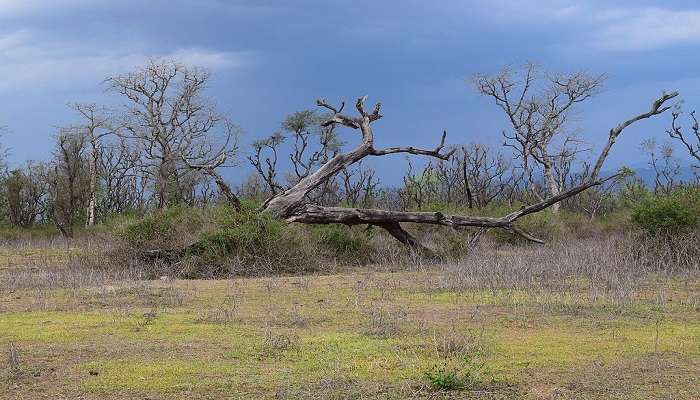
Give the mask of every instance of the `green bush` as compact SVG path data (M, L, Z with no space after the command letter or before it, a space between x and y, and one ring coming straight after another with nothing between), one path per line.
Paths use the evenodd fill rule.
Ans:
M154 212L139 220L126 219L124 224L117 227L118 235L125 239L129 246L139 251L148 250L171 250L180 249L190 244L209 219L206 210L191 208L180 206L177 206Z
M313 228L316 238L321 246L325 249L331 252L331 256L367 256L371 251L370 240L373 235L373 230L367 230L359 227L355 228L339 225L324 225Z
M217 228L202 232L194 246L197 252L206 257L226 257L233 254L253 256L257 253L264 253L284 238L282 234L285 228L284 223L266 214L261 214L247 208L239 212L231 211L224 214L217 224Z
M665 233L674 233L683 232L691 230L697 226L700 215L700 189L678 189L669 195L657 195L648 197L639 203L633 210L632 215L632 219L635 224L644 230L652 234Z
M461 360L456 365L448 360L434 366L429 370L424 373L424 376L433 389L442 390L457 390L470 388L480 383L482 379L481 377L486 371L485 364L475 361L472 357L466 356Z

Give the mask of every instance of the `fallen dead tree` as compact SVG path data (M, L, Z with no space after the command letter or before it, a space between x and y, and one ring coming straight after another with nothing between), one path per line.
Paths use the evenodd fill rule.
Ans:
M566 199L623 175L624 171L603 178L599 176L605 161L618 137L628 127L637 122L663 113L671 108L666 103L679 94L674 92L663 95L652 103L650 110L625 121L611 129L606 143L586 178L577 186L499 217L463 215L449 215L438 212L421 212L395 211L379 209L322 206L311 201L309 194L326 183L342 170L367 158L403 153L447 160L452 156L455 150L445 146L446 132L442 133L439 143L434 149L423 149L412 147L393 147L378 149L374 147L374 135L372 123L382 118L380 104L375 105L371 112L365 109L366 97L358 99L356 105L358 116L351 117L343 113L344 104L337 108L322 100L318 100L317 105L331 111L330 117L322 123L326 126L341 125L359 131L361 135L361 143L351 151L338 153L312 173L308 174L292 186L271 196L261 207L259 212L290 223L362 225L375 226L383 229L400 242L429 254L434 254L402 226L407 223L443 226L455 229L463 229L468 227L479 228L470 242L476 242L488 229L503 229L536 243L545 242L524 230L517 223L522 217L542 211ZM226 160L222 157L210 162L194 164L182 156L183 161L189 168L203 172L213 178L233 209L240 211L240 201L216 171ZM140 254L141 259L148 262L161 261L172 264L187 255L196 255L202 252L203 248L194 243L175 249L150 249Z
M291 187L271 197L263 205L260 211L285 220L291 223L322 224L370 225L382 228L402 243L421 249L427 249L413 236L402 227L401 223L408 223L441 225L457 229L467 227L476 227L484 229L498 228L507 230L533 242L544 243L541 239L535 237L517 226L517 221L524 216L539 212L588 189L619 177L623 172L600 179L599 175L612 147L624 129L637 122L663 113L671 108L666 102L677 96L678 92L665 93L653 102L649 111L640 114L621 123L610 130L607 141L589 174L580 185L531 205L526 206L501 217L493 217L446 215L439 212L403 212L374 209L331 207L312 204L307 201L309 193L322 185L342 170L366 158L400 153L426 156L444 160L449 159L455 151L445 147L446 131L442 135L439 143L435 149L423 149L411 147L394 147L379 149L374 148L374 133L371 124L381 118L381 103L377 103L371 111L366 110L366 96L358 99L355 106L359 115L354 118L343 113L345 103L338 107L334 107L324 100L318 100L317 105L331 111L330 117L324 122L324 126L339 125L361 132L361 143L351 151L337 154L313 173L307 176Z

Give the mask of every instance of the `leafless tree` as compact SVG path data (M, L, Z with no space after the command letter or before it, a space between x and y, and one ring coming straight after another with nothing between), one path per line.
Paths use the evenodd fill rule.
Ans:
M217 162L233 159L236 149L234 145L237 132L235 126L217 111L203 94L211 75L205 70L166 60L152 60L143 67L133 72L107 79L110 89L126 98L125 113L119 133L122 137L138 141L143 152L143 170L153 183L158 208L183 201L187 190L185 178L195 170L187 164L202 166L223 166Z
M690 128L691 132L689 133L685 132L678 122L681 113L679 108L672 113L672 122L671 127L667 132L671 138L680 142L687 150L690 156L696 160L696 168L700 169L700 126L695 111L689 112L689 118L691 122Z
M285 137L279 132L275 132L269 137L253 142L254 155L248 156L248 159L259 175L264 181L268 187L273 196L284 189L278 181L278 154L280 145L285 141Z
M654 189L655 193L669 194L673 189L677 183L680 173L680 165L674 157L673 152L673 148L668 142L658 146L655 139L648 139L643 141L641 147L648 153L649 159L649 164L655 173L654 182Z
M305 110L304 111L296 112L288 116L282 124L282 129L290 135L293 139L292 150L289 155L292 166L292 171L293 175L289 178L290 184L294 184L308 175L310 171L316 168L327 160L340 150L340 145L334 133L334 129L324 129L321 125L321 116L313 110ZM313 139L314 136L318 136L318 146Z
M518 72L506 67L494 76L476 75L474 80L477 90L483 95L492 98L498 107L504 111L512 128L512 134L504 132L505 145L513 149L530 184L535 180L534 170L535 166L541 168L546 188L546 196L555 196L563 190L562 183L567 179L557 179L555 172L558 159L568 160L580 150L575 145L577 141L572 133L567 130L567 124L571 118L574 106L588 99L599 91L605 78L603 75L593 76L583 72L578 72L571 74L544 74L535 64L529 63ZM559 205L555 204L551 207L554 212L558 211Z
M354 207L357 206L367 207L371 206L375 197L377 196L380 182L376 175L376 170L366 166L361 161L356 164L355 168L346 168L340 171L343 189L344 204Z
M619 178L611 180L599 186L590 189L578 195L565 200L563 203L568 210L586 215L592 220L599 216L614 210L614 191L622 184L626 184L629 177L633 175L631 169L629 172L621 174ZM592 167L590 163L584 162L580 170L570 174L568 186L573 187L579 186L587 179Z
M280 126L282 130L253 143L253 154L248 156L248 160L268 186L270 192L276 194L297 183L340 151L342 144L338 139L333 126L321 126L323 118L319 113L309 110L305 110L289 114ZM310 201L322 203L338 199L338 182L334 180L329 180L307 195ZM284 161L283 152L289 149L289 172L284 175L283 183L280 178L280 171L284 168L279 164ZM289 147L282 147L286 142Z
M580 185L569 189L501 217L490 217L447 215L439 212L417 212L320 206L304 202L307 194L338 174L342 169L355 164L370 156L381 156L400 153L426 156L446 160L452 156L453 150L445 152L445 132L436 148L431 150L411 147L393 147L381 149L374 148L374 132L371 124L381 118L379 103L370 112L365 108L366 97L359 98L355 105L359 116L351 117L343 113L344 104L339 107L334 107L324 100L318 100L318 105L333 112L323 125L341 125L361 132L361 143L352 150L338 154L293 186L273 196L264 203L262 211L291 222L311 224L330 224L337 223L349 225L367 224L381 227L402 243L420 248L424 248L416 238L402 228L401 223L412 223L442 225L457 228L468 226L486 228L500 228L508 230L532 241L543 242L517 227L516 223L521 217L544 210L568 198L576 195L592 187L599 186L612 179L619 177L619 174L604 178L598 177L612 147L625 128L636 122L662 113L670 109L664 103L678 95L675 93L665 94L653 102L650 110L623 122L610 130L607 142L597 159L586 180Z
M226 153L221 153L218 159L209 161L205 163L195 164L183 156L183 160L190 169L197 171L201 171L204 175L213 179L219 189L220 193L225 197L228 203L234 210L239 211L241 210L241 204L239 199L224 179L216 170L218 168L226 164L227 158Z
M98 204L100 211L105 214L117 214L132 210L141 210L145 207L146 199L146 183L142 177L140 166L142 164L140 160L141 152L123 139L103 144L100 148L100 155L98 167L99 181L103 193Z
M517 177L510 168L510 164L500 152L492 153L487 146L480 144L472 144L468 146L463 146L458 154L461 173L461 182L468 207L472 209L475 205L480 208L487 207L491 202L502 194L516 181Z
M437 191L437 179L434 170L434 166L430 162L426 165L418 172L414 172L414 166L410 157L407 157L408 168L406 173L403 178L404 184L399 193L402 199L402 210L409 210L415 207L418 210L422 210L431 199L434 198Z
M101 156L100 154L103 144L103 139L114 132L110 119L106 114L105 110L100 109L94 104L73 104L72 107L82 118L83 122L79 127L85 131L87 143L89 147L89 200L87 208L87 220L86 224L90 226L94 225L96 220L96 211L98 200L98 168Z
M460 165L462 160L456 155L447 160L437 160L433 172L434 172L438 187L437 190L440 197L440 201L446 204L454 203L458 200L460 183L462 178Z

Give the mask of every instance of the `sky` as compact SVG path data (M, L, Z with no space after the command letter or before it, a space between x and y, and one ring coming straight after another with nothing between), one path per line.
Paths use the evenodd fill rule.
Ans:
M50 157L56 128L79 121L67 104L77 102L119 107L122 100L105 90L104 78L134 69L151 57L166 57L212 70L213 76L207 95L243 129L241 164L250 150L246 144L274 132L288 113L315 107L315 99L322 97L333 103L345 101L352 105L357 97L369 95L369 102L382 101L384 118L374 124L377 146L435 146L443 129L450 144L478 142L499 146L508 122L491 101L479 95L469 83L474 73L494 73L506 65L520 65L530 60L553 72L583 71L608 74L604 91L578 108L574 122L582 138L599 150L612 126L647 109L663 91L680 90L684 109L700 108L700 5L697 1L599 0L448 0L427 2L418 0L355 1L277 0L0 0L0 124L8 130L1 140L4 147L10 147L10 164ZM644 139L666 140L670 114L640 123L624 132L609 159L608 168L643 164L646 160L638 145ZM390 182L403 169L394 167L401 155L377 162L376 167ZM352 145L357 139L355 131L343 131L343 139Z

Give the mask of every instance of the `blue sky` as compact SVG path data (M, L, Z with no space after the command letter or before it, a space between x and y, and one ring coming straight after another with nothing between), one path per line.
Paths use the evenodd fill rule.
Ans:
M610 75L603 92L580 109L576 122L584 139L595 146L605 139L609 128L628 117L645 110L663 90L680 90L687 108L700 107L700 5L695 1L534 0L412 1L356 1L114 0L0 0L0 124L10 128L2 142L11 149L11 163L49 157L55 127L77 121L66 105L71 102L92 102L116 106L120 100L104 92L103 79L142 64L149 57L172 57L211 69L215 75L208 93L225 113L244 129L244 144L275 131L286 114L314 106L315 98L324 97L332 102L353 101L360 95L369 95L370 101L383 101L385 118L375 124L378 145L434 146L443 128L448 130L448 142L458 144L476 141L498 145L507 122L489 100L479 97L467 81L476 72L495 72L505 65L534 61L553 71L585 70ZM644 122L626 132L611 155L609 167L645 162L637 144L650 136L662 143L670 115L651 122ZM399 169L390 167L402 159L396 158L376 164L391 181ZM344 132L345 141L353 142L353 132Z

